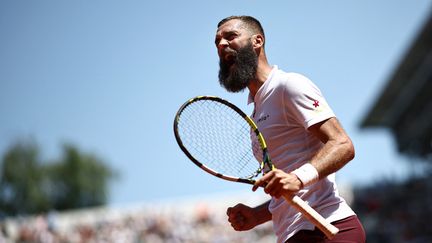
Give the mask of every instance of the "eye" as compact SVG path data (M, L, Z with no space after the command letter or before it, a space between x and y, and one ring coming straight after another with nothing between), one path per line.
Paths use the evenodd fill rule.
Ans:
M234 39L238 36L236 33L231 33L227 35L226 38L229 42L230 41Z
M220 38L216 38L215 40L215 44L217 47L220 41Z
M221 36L217 36L215 39L215 45L218 46L222 40L228 41L228 42L233 40L237 38L239 35L238 33L234 32L228 32L226 33Z

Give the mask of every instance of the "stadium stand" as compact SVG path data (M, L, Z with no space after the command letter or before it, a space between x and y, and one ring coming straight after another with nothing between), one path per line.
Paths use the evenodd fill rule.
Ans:
M406 180L397 182L393 181L383 181L372 186L355 190L356 199L353 206L364 224L368 239L368 243L423 243L432 242L432 228L429 221L432 216L432 193L432 186L431 175L412 178Z
M404 242L415 243L432 242L432 228L429 221L432 216L432 160L432 8L423 25L416 36L380 94L370 110L365 116L360 126L364 128L386 128L392 133L399 152L407 156L410 164L414 167L422 166L422 173L412 175L402 181L388 180L355 191L356 199L354 208L361 216L365 225L369 243L388 242L395 243Z
M128 243L147 242L151 243L176 242L204 243L209 242L255 242L260 243L275 242L271 224L267 223L247 232L236 232L229 225L225 212L227 207L239 202L243 202L251 204L258 204L267 198L263 194L247 192L242 194L228 195L212 195L199 198L188 198L180 200L171 200L164 202L143 203L139 205L123 207L103 207L64 212L52 212L44 215L7 219L1 223L0 242L40 242L46 243L69 242L121 242Z

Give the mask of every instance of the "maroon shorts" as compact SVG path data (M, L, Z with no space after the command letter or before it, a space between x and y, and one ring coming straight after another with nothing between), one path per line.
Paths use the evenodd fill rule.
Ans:
M319 229L315 228L315 230L302 230L298 232L293 236L286 241L286 243L341 243L364 243L366 240L365 232L363 227L361 223L356 216L350 216L350 217L340 220L331 223L339 229L339 231L332 240L328 240L325 236Z

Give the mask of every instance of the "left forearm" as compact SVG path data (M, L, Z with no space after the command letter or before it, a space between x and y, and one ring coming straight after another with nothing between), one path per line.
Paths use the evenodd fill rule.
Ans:
M341 169L345 165L351 160L353 159L355 154L353 145L351 141L348 137L343 138L339 138L338 140L328 140L325 144L317 153L310 162L317 170L319 174L319 178L322 178Z
M336 118L330 118L330 119L309 128L309 131L315 135L324 145L315 155L310 162L317 170L320 178L322 178L340 169L354 158L355 153L353 143Z

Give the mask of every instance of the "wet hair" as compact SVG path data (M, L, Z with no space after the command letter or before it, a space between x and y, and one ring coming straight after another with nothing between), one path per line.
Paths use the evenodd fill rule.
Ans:
M261 34L264 38L265 40L265 36L264 31L260 22L255 18L251 16L248 16L243 15L239 16L230 16L223 19L219 22L217 26L218 28L225 23L231 20L238 20L242 21L245 28L252 32L254 34Z

